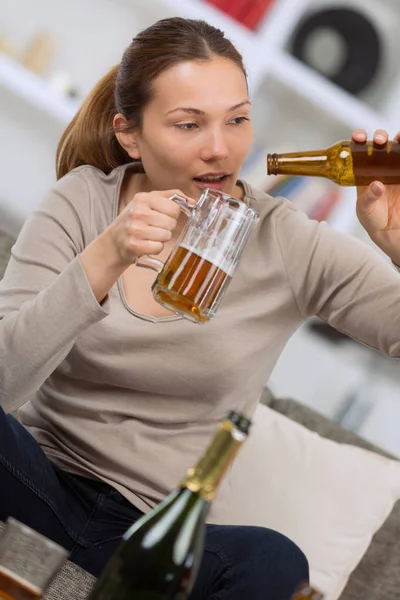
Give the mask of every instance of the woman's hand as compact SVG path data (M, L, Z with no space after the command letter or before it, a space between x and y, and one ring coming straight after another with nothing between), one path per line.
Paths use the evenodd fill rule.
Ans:
M80 260L90 284L98 302L102 302L113 285L122 274L136 259L145 254L157 255L162 251L164 244L170 240L177 224L181 209L170 197L175 193L185 197L191 205L196 201L186 196L179 190L138 192L132 200L100 235L88 245L80 255Z
M378 181L374 181L370 185L357 188L357 201L356 210L359 221L375 244L397 264L400 264L400 185L385 185ZM388 140L388 133L382 129L374 132L373 141L378 145L385 145ZM367 139L367 134L365 130L356 130L352 135L353 142L364 143ZM400 144L400 131L393 140Z
M196 203L193 199L187 197L179 190L141 192L136 194L133 199L106 230L113 241L117 253L121 261L127 265L132 264L136 259L145 254L156 255L162 251L164 244L172 238L172 233L176 227L181 210L177 204L169 198L175 193L185 197L189 203Z

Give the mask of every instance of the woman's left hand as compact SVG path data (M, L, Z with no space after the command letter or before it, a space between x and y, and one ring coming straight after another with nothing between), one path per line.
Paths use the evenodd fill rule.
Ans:
M374 181L370 185L357 188L357 201L356 210L359 221L375 244L396 264L400 266L400 185L385 185L378 181ZM383 130L376 130L373 139L374 143L381 146L388 142L388 133ZM353 133L352 140L358 143L364 143L368 140L366 130L357 130ZM395 143L400 143L400 131L394 138Z

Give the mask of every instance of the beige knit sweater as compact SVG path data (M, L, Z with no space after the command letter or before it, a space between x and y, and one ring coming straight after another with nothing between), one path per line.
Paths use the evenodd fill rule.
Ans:
M162 499L184 475L186 469L203 451L218 424L230 409L251 405L252 410L287 340L309 315L318 315L340 330L393 357L400 356L400 275L375 251L356 240L309 219L283 198L273 198L244 184L247 201L261 216L215 319L204 325L195 325L176 316L155 319L134 312L128 305L120 282L113 287L102 306L97 303L80 262L79 253L110 224L117 214L119 191L125 170L133 167L121 166L107 176L89 165L76 169L58 182L23 227L0 287L0 402L8 412L21 406L20 419L54 462L66 470L107 481L144 512Z

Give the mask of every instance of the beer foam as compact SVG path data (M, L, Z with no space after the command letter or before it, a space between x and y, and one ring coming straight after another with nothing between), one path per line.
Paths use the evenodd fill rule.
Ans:
M184 249L211 263L220 270L224 271L225 274L229 276L231 271L233 271L234 267L234 261L228 258L221 257L221 250L217 247L211 248L201 251L187 244L180 244L180 248Z

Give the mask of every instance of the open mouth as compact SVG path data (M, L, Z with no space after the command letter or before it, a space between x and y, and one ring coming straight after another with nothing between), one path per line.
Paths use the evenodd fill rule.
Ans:
M218 186L218 187L222 185L227 181L228 177L229 176L225 174L223 175L214 176L208 175L210 176L195 177L194 180L200 184L204 185L208 185L209 187Z

